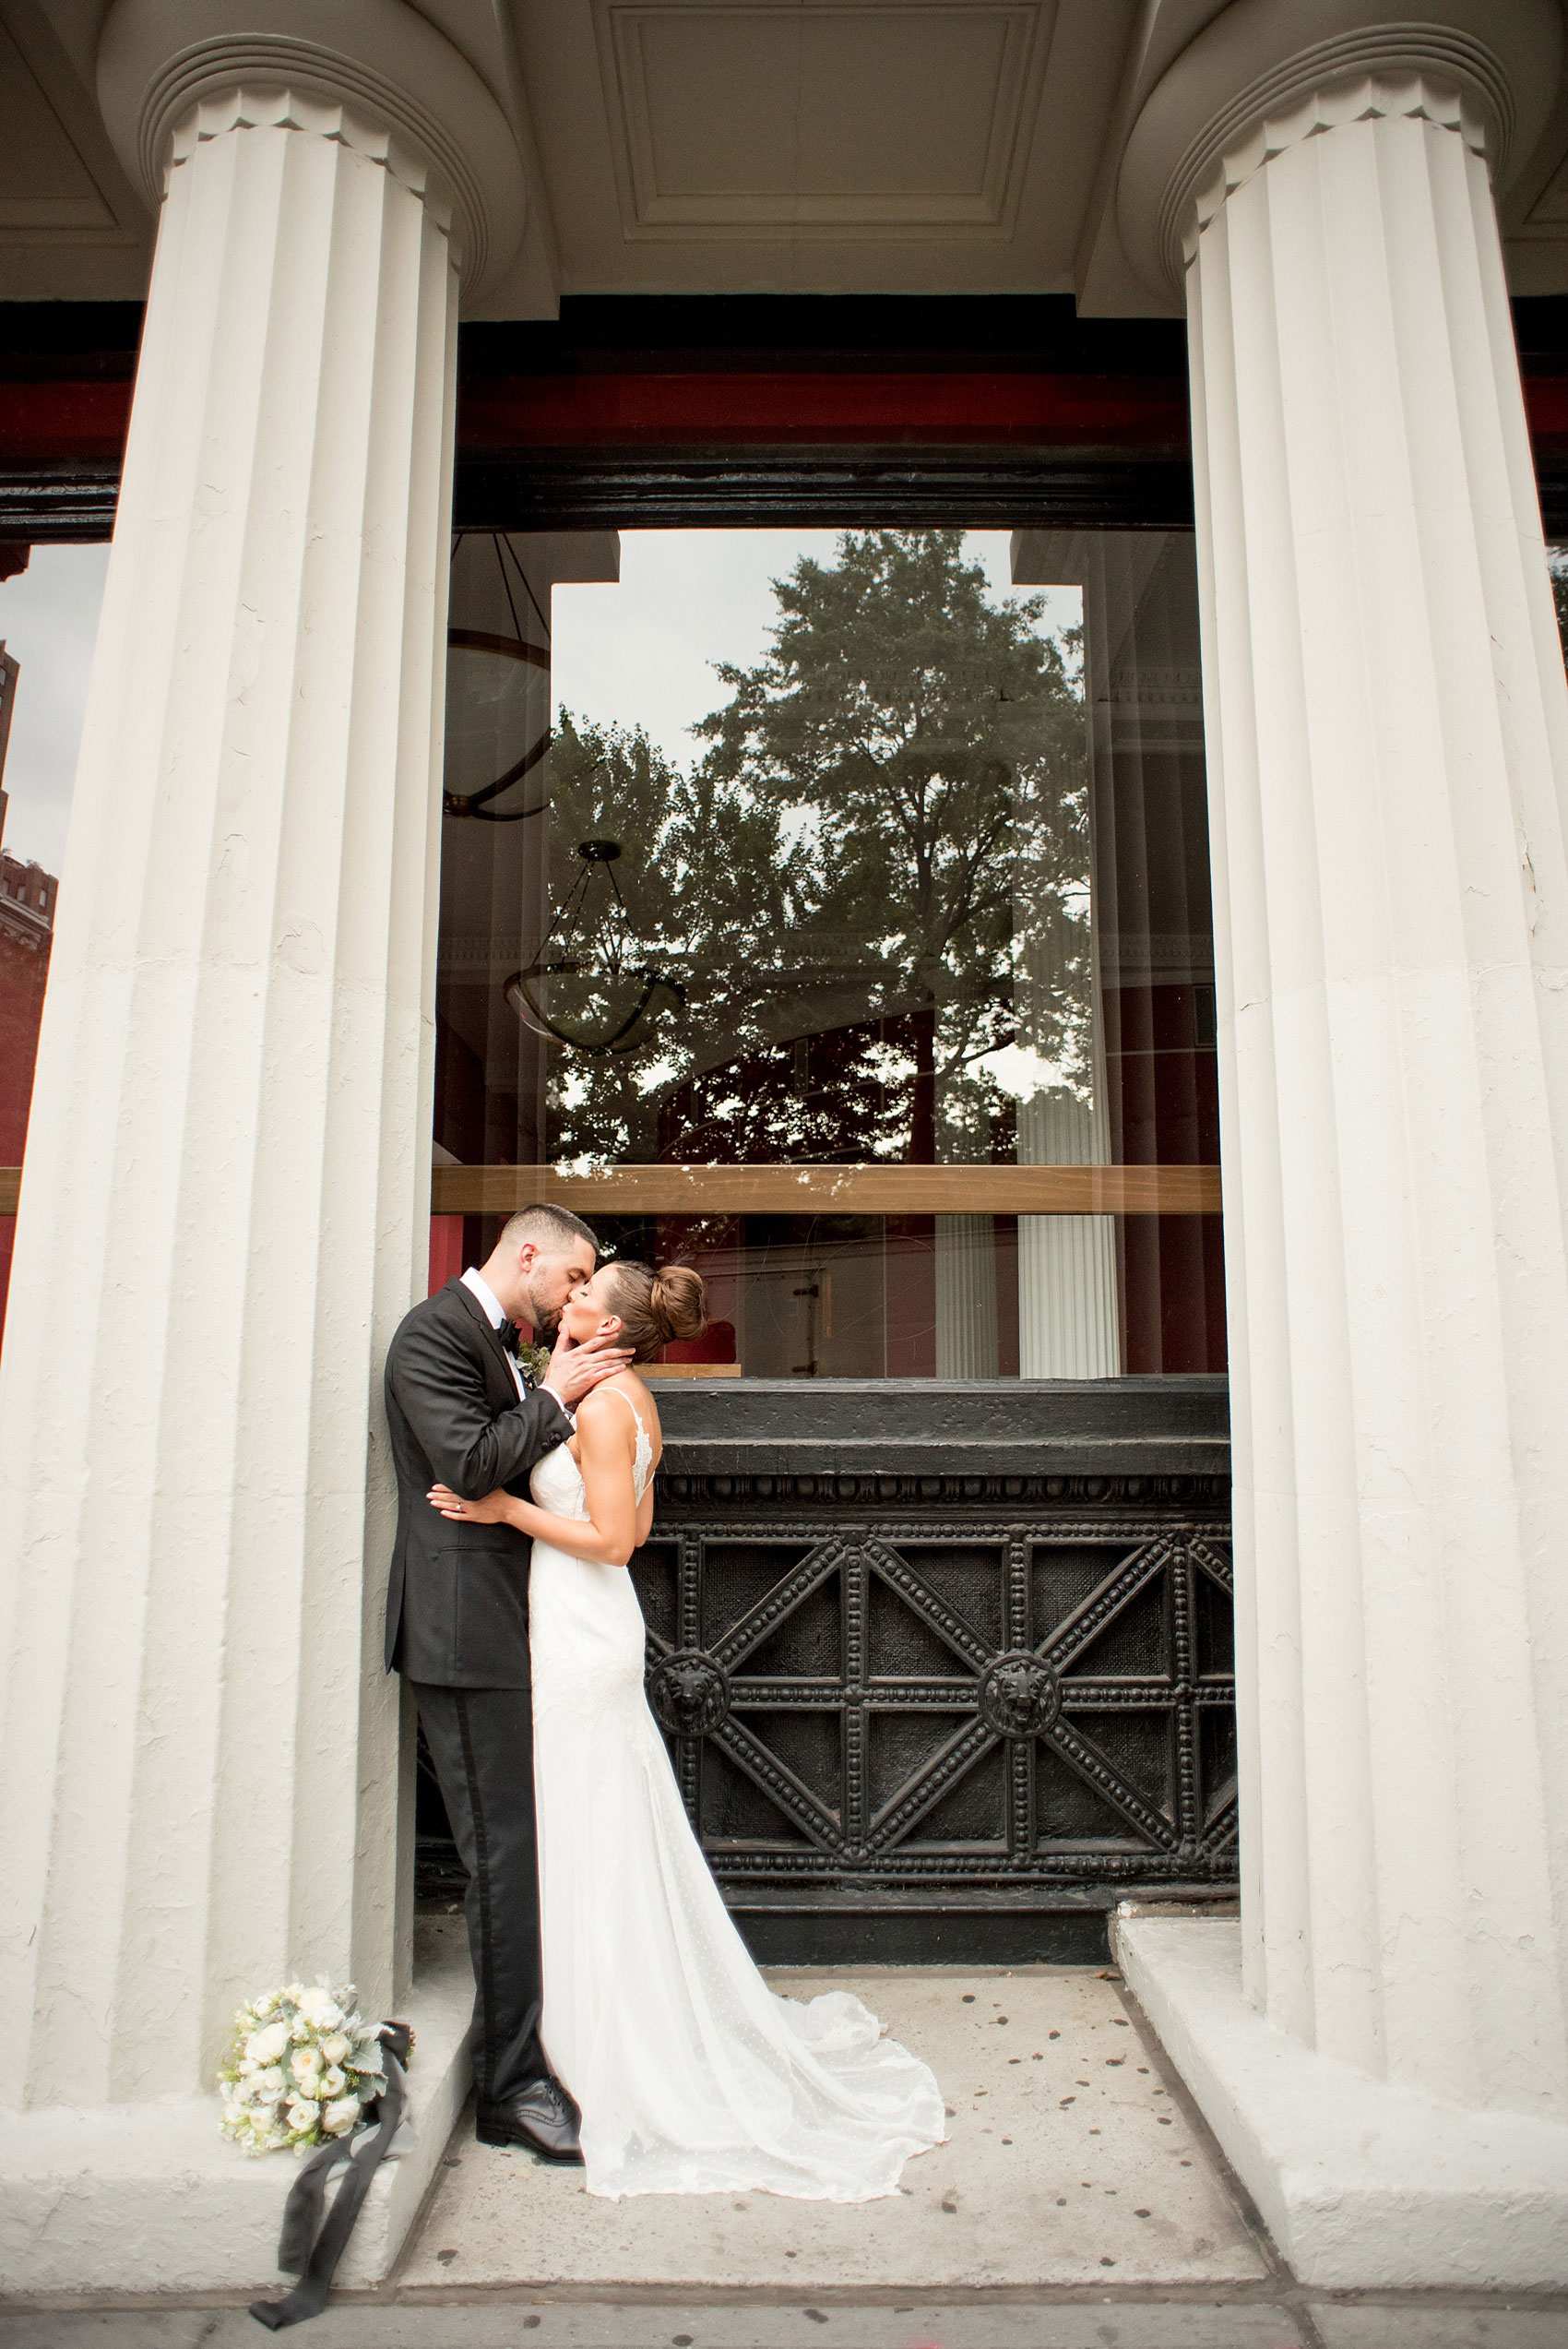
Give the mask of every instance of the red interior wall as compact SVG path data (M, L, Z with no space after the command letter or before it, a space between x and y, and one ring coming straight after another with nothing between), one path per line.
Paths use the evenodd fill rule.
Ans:
M1104 1022L1112 1117L1112 1157L1124 1164L1218 1164L1219 1150L1217 1060L1212 1039L1212 993L1185 984L1106 989ZM1123 1369L1129 1374L1221 1371L1227 1366L1221 1219L1215 1215L1121 1218L1120 1237Z

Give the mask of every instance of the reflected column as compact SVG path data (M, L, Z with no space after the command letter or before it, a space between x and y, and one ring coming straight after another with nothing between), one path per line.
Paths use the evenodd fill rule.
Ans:
M515 981L528 970L533 1002L548 1008L550 981L532 969L552 928L552 596L557 584L613 582L619 576L619 537L613 531L531 533L464 532L455 542L450 570L449 657L436 996L436 1140L457 1163L528 1165L545 1162L550 1059L564 1048L540 1031ZM468 1234L469 1261L487 1252L496 1227L475 1216Z
M1018 1164L1104 1164L1110 1157L1102 1023L1095 962L1096 899L1091 878L1087 905L1069 906L1047 848L1056 825L1052 778L1026 767L1020 771L1015 823L1013 984L1017 1048L1039 1079L1018 1103L1016 1156ZM1121 1367L1114 1222L1106 1216L1019 1215L1017 1228L1019 1375L1026 1378L1093 1378L1117 1376Z
M999 1362L994 1218L990 1215L939 1215L935 1217L935 1376L941 1379L995 1378Z

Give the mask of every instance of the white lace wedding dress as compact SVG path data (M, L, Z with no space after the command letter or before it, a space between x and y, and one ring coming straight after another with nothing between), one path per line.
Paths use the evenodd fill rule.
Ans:
M536 1540L529 1594L544 1992L542 2038L552 2068L580 2105L587 2188L596 2195L763 2189L806 2199L856 2201L895 2193L905 2161L944 2139L944 2103L930 2068L882 2034L876 2020L854 1997L837 1991L802 2004L776 1997L762 1980L729 1915L690 1826L662 1738L644 1697L645 1628L635 1587L626 1569L582 1562ZM538 1505L562 1516L588 1517L581 1475L564 1446L536 1466L529 1487ZM639 1499L652 1471L651 1444L639 1414L635 1480Z

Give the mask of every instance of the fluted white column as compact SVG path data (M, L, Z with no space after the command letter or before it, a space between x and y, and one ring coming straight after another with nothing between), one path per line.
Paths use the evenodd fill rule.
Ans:
M19 1216L0 1403L0 2102L99 2105L205 2086L237 2001L290 1973L352 1977L375 2012L392 1997L397 1701L377 1654L392 1498L376 1377L389 1331L422 1284L427 1236L435 861L457 278L444 209L418 156L382 121L317 96L249 84L202 97L175 131L65 862Z
M1441 57L1427 70L1355 72L1313 86L1230 142L1194 205L1187 267L1219 989L1234 1437L1248 1986L1273 2023L1325 2057L1468 2105L1568 2118L1568 857L1562 837L1568 711L1489 175L1486 76L1444 78Z

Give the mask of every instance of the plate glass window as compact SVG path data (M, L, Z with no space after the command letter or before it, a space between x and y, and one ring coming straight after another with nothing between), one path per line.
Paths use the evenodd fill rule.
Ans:
M1213 967L1194 563L1188 533L882 531L464 534L454 551L440 948L433 1277L476 1257L515 1203L551 1197L588 1216L613 1252L695 1263L709 1284L712 1327L655 1368L668 1377L1079 1378L1224 1368Z

